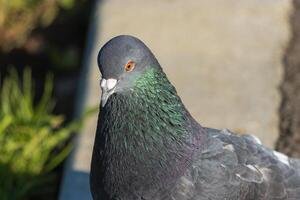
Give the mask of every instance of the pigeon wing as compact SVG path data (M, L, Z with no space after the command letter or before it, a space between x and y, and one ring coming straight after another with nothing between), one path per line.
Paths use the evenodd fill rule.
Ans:
M280 153L269 149L263 146L257 138L253 136L239 136L227 130L206 129L208 135L207 148L198 155L191 169L187 171L185 175L179 180L172 195L174 199L182 200L186 199L193 200L217 200L221 199L240 200L248 200L252 199L263 200L293 200L300 199L300 161L295 159L291 159Z

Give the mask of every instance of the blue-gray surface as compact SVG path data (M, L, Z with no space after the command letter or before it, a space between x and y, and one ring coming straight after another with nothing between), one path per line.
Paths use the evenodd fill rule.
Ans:
M65 188L61 194L60 196L60 200L92 200L92 199L89 186L89 173L87 172L78 171L74 170L66 170L66 172L64 182Z

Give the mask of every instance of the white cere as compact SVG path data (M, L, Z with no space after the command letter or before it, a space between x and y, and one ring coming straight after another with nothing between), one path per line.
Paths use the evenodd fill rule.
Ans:
M106 79L102 78L101 81L100 86L102 87L100 88L105 88L106 86Z
M106 85L108 90L110 90L116 86L117 82L117 80L115 79L107 79Z
M107 79L107 80L103 78L101 80L100 86L101 84L101 88L106 89L104 90L109 90L113 89L116 85L117 84L117 80L115 79Z

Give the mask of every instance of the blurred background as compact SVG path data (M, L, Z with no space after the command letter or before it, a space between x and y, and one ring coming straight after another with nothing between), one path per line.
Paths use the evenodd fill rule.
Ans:
M194 117L204 126L222 129L227 128L240 134L253 134L260 138L265 145L295 157L300 157L300 0L185 0L93 0L0 0L0 169L0 200L58 199L63 200L91 199L88 180L91 154L96 126L97 116L100 93L99 81L100 77L96 61L98 51L107 40L121 34L128 34L138 37L146 43L157 57L164 70Z

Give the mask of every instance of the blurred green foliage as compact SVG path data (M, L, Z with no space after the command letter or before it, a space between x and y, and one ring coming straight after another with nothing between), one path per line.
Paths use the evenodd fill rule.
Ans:
M76 121L63 125L64 120L62 116L53 115L52 112L54 105L52 98L52 92L53 84L52 77L48 75L44 88L44 93L38 102L34 104L34 96L32 79L30 70L26 69L23 75L23 80L20 81L16 71L12 71L6 78L0 86L0 182L0 200L11 200L28 199L28 196L38 193L46 192L51 189L51 181L53 185L53 171L66 157L69 154L72 147L72 143L66 142L70 137L71 133L78 130L82 124L82 120Z
M48 26L55 18L58 14L59 8L68 9L73 7L75 3L75 0L0 0L0 49L7 51L11 50L12 48L19 47L23 45L31 31L36 27L40 25L43 26Z
M78 63L80 63L80 54L78 48L72 46L64 49L53 46L52 46L47 49L47 53L52 63L52 68L58 71L65 71L63 72L71 71L75 71L77 66L78 66Z

